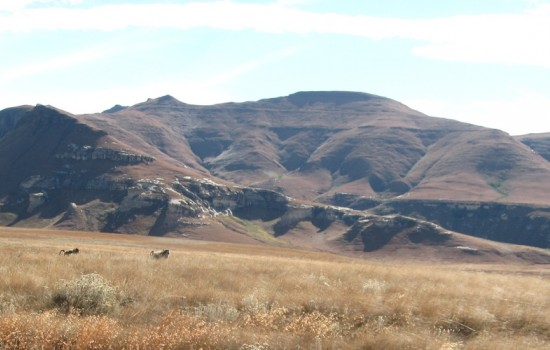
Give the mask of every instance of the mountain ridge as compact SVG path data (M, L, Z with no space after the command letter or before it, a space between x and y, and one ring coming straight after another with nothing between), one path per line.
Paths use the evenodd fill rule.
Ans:
M550 247L550 237L543 229L550 224L550 203L544 195L550 187L550 164L545 156L546 138L532 136L512 137L504 132L442 118L430 117L389 98L358 92L304 92L252 102L225 103L208 106L187 104L167 95L130 106L117 108L94 114L75 115L45 106L26 106L0 111L0 167L11 170L0 175L0 225L28 225L161 235L181 234L191 237L270 242L298 241L307 246L320 239L330 239L319 246L337 252L352 252L348 249L358 238L366 242L377 233L370 229L346 242L361 220L399 222L398 214L429 221L445 230L512 243ZM452 217L472 218L472 225L462 225ZM427 244L399 238L400 244ZM338 207L349 207L360 212L353 215ZM409 224L422 230L428 229L419 222ZM526 227L522 235L515 232L519 227ZM504 217L507 210L511 213L517 217ZM358 250L369 254L365 245ZM308 236L295 236L300 230ZM513 220L513 225L505 225L506 220Z

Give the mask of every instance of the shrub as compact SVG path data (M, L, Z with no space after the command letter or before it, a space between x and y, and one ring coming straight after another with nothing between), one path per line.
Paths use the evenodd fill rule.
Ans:
M0 314L3 313L11 313L15 311L15 307L14 302L4 297L4 295L0 295Z
M94 315L105 314L113 311L117 303L118 294L115 288L109 285L107 281L100 275L95 273L83 275L70 281L62 281L57 287L52 297L54 305L63 311L68 313L75 312L82 315Z

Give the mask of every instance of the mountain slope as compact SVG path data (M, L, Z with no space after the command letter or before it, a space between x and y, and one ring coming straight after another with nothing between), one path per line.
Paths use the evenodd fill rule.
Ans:
M344 192L384 199L405 195L409 198L497 201L535 203L547 203L543 190L550 187L550 166L546 160L532 152L520 142L502 132L444 119L429 117L387 98L362 93L342 92L302 92L285 97L242 103L230 103L211 106L187 105L169 96L153 99L108 115L82 116L83 120L99 128L108 128L119 138L158 157L158 150L180 164L236 183L273 189L294 197L309 200ZM143 146L135 143L136 138L143 140Z
M462 233L505 242L550 247L550 236L545 230L550 224L550 202L545 195L550 187L550 163L542 156L532 151L525 140L514 138L502 132L446 119L429 117L391 99L364 93L334 91L330 92L301 92L287 96L250 102L201 106L185 104L168 95L127 107L114 108L98 114L74 115L46 106L18 107L0 112L0 168L9 170L0 172L0 225L53 227L111 232L183 236L192 238L302 246L353 255L413 251L444 256L444 251L457 258L489 259L489 252L506 250L489 242L472 241L458 235ZM414 232L437 232L454 232L451 240L416 239ZM372 241L381 234L389 240L373 249ZM547 254L537 250L531 261L546 261ZM390 234L384 236L384 228L393 227Z
M459 200L483 200L528 203L548 203L548 199L544 196L545 189L550 188L550 165L546 160L530 151L527 147L505 133L495 130L486 129L457 135L452 134L440 139L431 149L429 155L417 163L415 167L408 176L409 181L416 185L409 198L437 198Z
M541 133L539 134L533 134L518 136L515 137L515 139L523 143L529 147L532 151L538 154L550 162L550 133Z
M80 123L73 117L68 114L46 106L38 106L21 115L16 127L14 127L0 139L0 168L8 170L0 173L0 190L4 193L16 188L26 179L35 175L42 175L46 176L57 170L55 159L55 155L65 152L69 144L75 144L79 143L93 145L98 145L107 134L103 131L94 129L84 124Z

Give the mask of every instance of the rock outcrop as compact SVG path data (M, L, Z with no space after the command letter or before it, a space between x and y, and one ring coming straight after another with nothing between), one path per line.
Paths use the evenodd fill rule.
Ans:
M100 160L105 160L130 164L149 163L155 160L155 158L151 156L140 154L134 154L124 150L117 150L101 147L93 147L88 145L80 146L73 144L69 144L66 152L56 154L55 157L59 159L70 159L79 161Z
M446 229L496 241L533 246L544 248L550 248L550 206L489 202L459 202L440 200L414 200L400 199L384 201L350 194L336 194L326 201L331 204L343 206L359 210L364 210L377 215L385 215L400 214L435 223Z
M44 204L47 200L47 193L45 192L39 192L35 193L30 193L29 196L29 200L28 198L29 204L27 210L28 214L32 212L36 209Z

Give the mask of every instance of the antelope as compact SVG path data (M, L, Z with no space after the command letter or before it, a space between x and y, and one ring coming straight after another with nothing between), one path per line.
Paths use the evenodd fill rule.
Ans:
M64 250L62 249L59 253L59 255L63 255L67 256L68 255L77 254L79 253L79 249L77 248L75 248L71 250Z
M170 251L167 249L163 249L165 250L157 251L159 252L151 251L150 256L155 259L159 259L163 258L166 259L169 257Z

